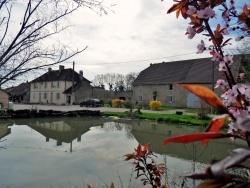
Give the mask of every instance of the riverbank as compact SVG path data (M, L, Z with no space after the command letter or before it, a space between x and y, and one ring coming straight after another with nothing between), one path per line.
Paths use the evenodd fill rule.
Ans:
M16 104L13 106L13 110L36 110L41 111L45 110L47 111L49 110L65 112L74 111L99 111L101 116L116 116L122 118L129 118L146 119L155 121L160 122L168 122L182 124L198 125L202 125L205 126L209 124L211 118L207 120L203 120L198 117L197 113L194 113L186 112L187 109L174 109L161 111L141 110L142 113L137 113L137 109L134 109L132 115L127 108L121 108L99 107L98 108L92 107L81 107L78 105L32 105L20 104ZM177 111L179 115L176 114Z

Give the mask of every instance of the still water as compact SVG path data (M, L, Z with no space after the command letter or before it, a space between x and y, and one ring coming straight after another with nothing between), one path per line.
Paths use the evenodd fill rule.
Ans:
M115 187L143 187L139 179L135 179L135 174L132 175L133 166L130 161L124 161L123 154L132 153L139 143L143 145L151 142L151 148L157 155L157 162L161 163L164 162L167 166L167 174L163 179L170 187L179 186L183 183L188 187L194 187L195 182L186 180L178 177L186 173L204 169L207 163L213 158L219 159L223 157L227 156L229 150L239 147L248 147L243 143L238 142L232 143L229 139L215 140L203 148L199 142L191 144L170 144L166 147L161 146L162 141L167 137L189 133L199 132L198 127L193 127L180 125L158 124L148 121L123 121L104 118L45 118L41 119L25 119L0 122L0 159L1 163L0 178L0 187L23 188L58 188L84 187L88 184L94 187L103 187L114 182Z

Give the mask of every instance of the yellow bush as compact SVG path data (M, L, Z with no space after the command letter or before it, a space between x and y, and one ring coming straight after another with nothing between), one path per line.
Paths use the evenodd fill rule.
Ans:
M149 107L150 105L150 110L159 111L161 109L162 103L159 101L150 101Z
M117 99L113 99L112 102L112 107L118 108L122 107L120 106L126 102L123 100Z

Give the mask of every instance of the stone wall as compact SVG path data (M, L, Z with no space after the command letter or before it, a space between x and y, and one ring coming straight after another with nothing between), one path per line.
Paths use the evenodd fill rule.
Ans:
M161 101L164 106L184 107L187 107L187 98L190 93L190 92L185 89L175 85L172 85L172 90L169 89L169 84L165 84L161 85L148 85L138 86L134 86L134 94L133 101L136 102L143 104L149 104L150 101L153 100L153 93L156 91L157 95L156 99L160 101ZM203 86L205 86L211 89L212 89L212 85L210 84L203 84ZM142 101L139 100L142 98ZM172 98L172 101L169 99ZM215 92L218 93L218 91Z

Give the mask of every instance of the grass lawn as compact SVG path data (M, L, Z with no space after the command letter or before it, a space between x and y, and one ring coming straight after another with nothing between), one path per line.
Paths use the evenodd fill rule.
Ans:
M150 113L146 113L138 114L136 113L134 116L139 119L145 119L154 120L160 122L164 122L179 123L195 125L207 125L210 123L210 119L208 120L203 120L198 118L200 117L196 116L183 115L169 114ZM121 118L125 117L129 117L129 112L102 112L101 115L106 116L116 116Z

